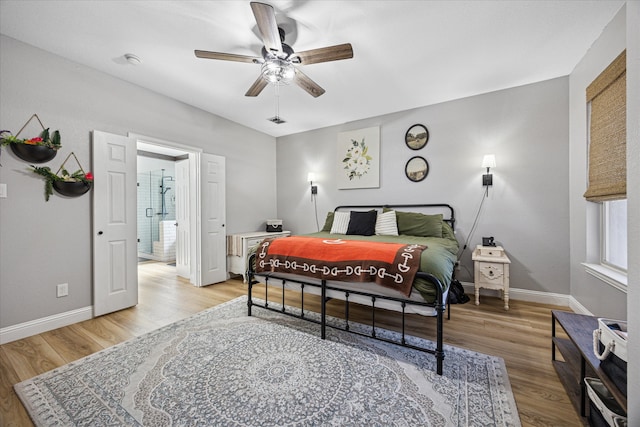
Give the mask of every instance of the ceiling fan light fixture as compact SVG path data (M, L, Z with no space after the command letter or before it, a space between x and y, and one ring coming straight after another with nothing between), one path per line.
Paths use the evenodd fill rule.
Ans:
M280 59L269 59L261 66L261 72L264 79L270 83L282 83L287 84L291 82L295 75L295 70L292 64L287 61Z

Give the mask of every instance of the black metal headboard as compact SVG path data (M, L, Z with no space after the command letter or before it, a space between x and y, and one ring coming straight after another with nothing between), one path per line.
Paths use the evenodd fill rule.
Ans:
M453 207L447 204L402 204L392 205L386 204L384 205L345 205L337 206L334 211L349 209L382 209L384 208L404 210L408 208L421 208L431 212L436 211L439 213L443 213L443 220L449 224L454 231L455 229L455 213Z

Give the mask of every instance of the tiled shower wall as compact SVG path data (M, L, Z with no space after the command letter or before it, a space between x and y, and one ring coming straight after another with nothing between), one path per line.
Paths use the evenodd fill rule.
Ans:
M170 187L165 194L165 211L166 215L161 215L162 211L162 191L161 187L162 179L162 170L140 173L137 177L138 186L137 197L138 251L142 256L144 254L155 255L154 257L163 260L167 260L167 257L164 250L159 254L154 253L154 242L161 242L160 247L164 248L167 245L161 241L161 237L159 226L160 221L165 220L175 220L175 181L165 180L165 188ZM172 176L165 171L164 177ZM169 259L173 259L176 255L172 255Z

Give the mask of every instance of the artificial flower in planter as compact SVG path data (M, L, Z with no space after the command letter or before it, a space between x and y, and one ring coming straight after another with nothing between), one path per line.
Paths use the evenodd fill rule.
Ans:
M45 199L47 202L55 189L59 194L70 197L77 197L89 191L92 187L94 177L91 172L84 172L77 159L72 151L60 168L57 173L53 173L49 167L39 167L31 165L33 172L45 178ZM73 173L69 173L63 166L72 154L80 167L81 168Z
M61 146L61 138L58 129L50 135L49 128L44 128L39 137L25 139L21 139L16 136L12 135L10 131L6 130L0 131L0 145L5 146L10 145L12 150L17 156L23 160L41 163L48 161L54 158L58 150Z

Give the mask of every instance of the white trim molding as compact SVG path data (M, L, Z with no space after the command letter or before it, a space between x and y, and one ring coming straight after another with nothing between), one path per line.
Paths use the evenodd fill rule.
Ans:
M510 300L516 300L566 307L571 307L571 301L573 298L569 295L554 293L514 288L509 288L509 296ZM470 296L475 295L475 287L473 282L462 282L465 292ZM496 290L480 289L481 295L500 297L500 291Z
M572 296L570 296L569 306L575 313L593 316L593 314L577 300Z
M627 275L624 273L605 266L600 264L582 263L587 273L599 279L613 287L627 294Z
M24 338L83 321L93 318L93 306L86 307L30 321L0 329L0 344L4 344Z

